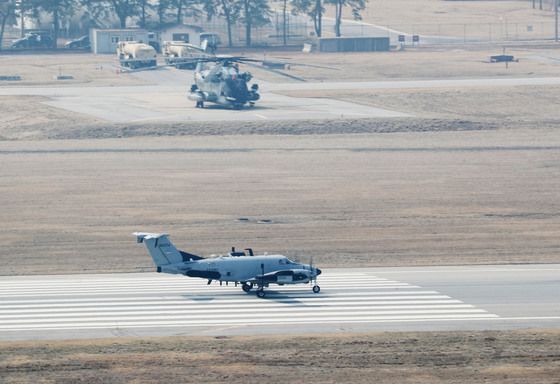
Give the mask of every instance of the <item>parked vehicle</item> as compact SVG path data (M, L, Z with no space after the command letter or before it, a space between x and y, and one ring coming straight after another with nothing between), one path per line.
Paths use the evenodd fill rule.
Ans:
M34 32L32 33L28 33L22 38L16 40L12 43L11 48L14 49L39 48L55 48L54 42L51 36L47 34L43 33L38 33Z
M165 41L163 44L163 49L162 51L165 58L165 63L168 65L173 65L179 69L195 69L197 64L196 59L204 59L214 56L209 54L208 54L198 46L180 41Z
M64 46L64 48L69 49L80 49L89 50L91 49L90 40L88 35L85 35L73 40L68 41Z
M150 45L133 41L128 42L124 41L118 43L117 54L122 67L127 67L132 69L150 67L157 67L157 55L155 49Z

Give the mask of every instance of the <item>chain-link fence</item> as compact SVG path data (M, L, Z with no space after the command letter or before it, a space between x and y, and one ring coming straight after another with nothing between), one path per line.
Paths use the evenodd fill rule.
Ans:
M536 21L512 22L505 19L498 23L432 24L374 25L366 23L343 21L341 29L343 37L367 36L372 37L389 37L392 45L400 43L399 36L404 36L405 44L412 44L412 35L419 35L419 44L460 44L502 42L554 40L555 34L555 27L553 17L550 22ZM252 44L259 46L296 45L309 40L314 36L313 23L305 17L287 14L285 25L281 12L272 16L270 24L252 29ZM204 30L220 34L223 45L227 45L227 30L225 21L219 18L215 18L210 21L204 20L192 20L193 24L201 25ZM244 25L234 24L232 28L232 44L237 47L246 45ZM323 22L323 37L334 37L334 21L326 18ZM284 39L284 24L286 31ZM543 0L543 7L546 5Z
M377 26L355 24L343 26L342 31L344 36L381 36L390 37L392 45L399 42L398 35L405 35L405 43L412 43L412 35L419 35L419 43L438 44L455 44L476 43L495 42L551 40L555 38L555 27L553 22L509 22L505 20L500 23L456 24L425 24L403 25Z
M273 14L269 24L263 26L253 27L251 31L251 41L253 46L267 46L290 45L302 44L308 39L311 26L305 19L288 14L287 13L285 23L282 14ZM189 20L188 24L195 24L201 26L205 31L212 32L219 34L224 47L228 45L228 34L226 21L222 18L216 17L209 20L205 19ZM232 24L231 29L232 45L237 47L246 45L246 30L244 24Z

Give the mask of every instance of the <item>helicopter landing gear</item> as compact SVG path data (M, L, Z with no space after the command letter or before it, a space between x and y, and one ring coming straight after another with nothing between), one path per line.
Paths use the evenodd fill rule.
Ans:
M253 287L253 284L249 282L250 283L245 282L247 283L243 283L242 288L244 292L249 293Z
M319 293L320 291L320 287L318 285L314 285L312 289L314 293Z
M196 104L196 108L204 108L204 102L202 101L197 101Z

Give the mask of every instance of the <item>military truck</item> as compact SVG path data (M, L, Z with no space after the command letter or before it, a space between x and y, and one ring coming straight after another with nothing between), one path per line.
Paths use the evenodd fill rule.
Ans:
M133 41L123 41L118 43L117 50L117 54L122 67L127 67L132 69L150 67L157 67L157 53L153 47L144 43Z
M207 53L201 48L195 45L180 41L164 41L162 51L165 58L165 64L172 65L180 69L186 68L187 69L195 69L196 65L196 59L207 58L213 56Z

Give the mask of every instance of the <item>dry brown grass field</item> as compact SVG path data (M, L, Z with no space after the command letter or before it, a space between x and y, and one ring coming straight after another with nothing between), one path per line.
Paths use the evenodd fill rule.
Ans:
M485 332L383 333L348 335L327 335L288 337L247 337L219 338L189 337L68 341L0 343L0 378L5 384L24 383L172 383L229 383L233 382L256 383L268 382L311 383L510 383L537 383L558 384L560 375L560 333L556 330L524 330L511 332L489 331Z
M311 255L322 266L456 264L558 262L560 141L555 129L508 129L444 132L414 132L360 135L161 137L104 140L1 142L2 174L2 250L0 257L3 273L115 272L144 270L152 265L144 250L134 245L131 231L167 231L183 249L202 254L225 252L233 245L254 247L257 251L280 252L305 259ZM261 219L271 219L273 224L257 224ZM236 220L243 217L251 218L249 223Z

